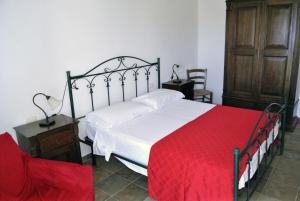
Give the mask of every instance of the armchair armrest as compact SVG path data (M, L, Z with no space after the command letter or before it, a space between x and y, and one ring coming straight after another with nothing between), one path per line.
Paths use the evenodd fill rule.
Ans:
M28 169L31 179L33 186L42 187L47 186L52 187L65 191L74 192L72 194L89 196L89 200L93 200L94 195L93 184L93 178L92 167L87 165L85 166L73 163L40 159L34 158L30 158L28 162ZM79 198L80 196L76 197Z

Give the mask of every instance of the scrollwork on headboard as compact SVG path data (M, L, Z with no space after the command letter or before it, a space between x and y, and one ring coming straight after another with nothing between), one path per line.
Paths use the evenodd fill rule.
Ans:
M146 78L147 93L149 90L149 77L151 74L150 69L156 66L157 75L158 79L157 80L158 88L160 88L160 59L159 57L155 63L148 62L142 59L136 57L130 56L118 56L120 57L115 57L107 60L99 64L91 69L85 73L80 75L72 76L70 71L67 71L67 77L69 92L71 111L73 119L76 119L75 112L73 96L73 89L78 90L77 81L80 80L85 80L87 83L86 87L89 88L89 92L91 101L91 107L94 112L94 99L93 95L94 91L93 90L96 85L94 81L98 77L103 76L106 84L106 91L108 99L108 105L112 104L111 103L110 94L110 89L111 75L115 74L119 75L119 81L121 82L122 94L122 98L125 102L125 84L126 76L128 72L132 72L135 84L135 96L138 96L138 75L143 71ZM130 60L132 64L130 66L126 61ZM110 67L104 67L108 65Z

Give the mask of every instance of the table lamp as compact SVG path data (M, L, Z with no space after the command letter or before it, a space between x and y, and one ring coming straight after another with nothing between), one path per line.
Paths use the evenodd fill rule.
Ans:
M33 96L33 104L37 107L43 112L45 116L45 120L42 120L39 124L40 127L48 127L55 124L55 121L52 119L50 119L46 112L38 105L35 102L35 98L39 95L40 95L44 96L47 100L47 102L51 110L55 110L61 103L62 102L54 97L50 96L49 96L43 93L38 93Z
M173 82L174 83L181 83L181 79L180 81L179 77L174 68L177 67L177 68L181 67L177 64L174 64L172 68L172 72L171 79ZM173 80L173 77L175 73L176 79Z

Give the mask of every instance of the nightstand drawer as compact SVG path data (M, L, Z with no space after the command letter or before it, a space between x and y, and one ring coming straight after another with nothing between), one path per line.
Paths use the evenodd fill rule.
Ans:
M75 143L71 143L52 150L48 152L41 153L41 156L44 158L52 160L68 161L75 162L76 160L76 155L72 154L76 151L76 148Z
M74 134L69 130L64 130L57 133L54 133L47 136L38 137L38 140L40 144L40 149L41 153L43 153L48 152L65 145L72 143L74 140Z

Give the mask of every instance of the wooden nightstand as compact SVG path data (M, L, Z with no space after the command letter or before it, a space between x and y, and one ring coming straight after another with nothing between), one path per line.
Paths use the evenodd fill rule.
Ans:
M18 140L19 145L22 150L30 154L31 156L36 157L54 160L58 160L72 162L82 163L81 159L81 155L79 143L78 138L78 121L74 122L72 118L64 115L58 115L53 117L56 123L52 126L48 127L39 127L39 121L34 122L19 126L14 128L16 132Z
M169 82L162 83L162 88L171 89L176 90L181 92L185 95L185 99L193 100L194 96L193 91L194 85L194 81L192 80L180 80L183 82L179 83L174 83L171 81L167 81Z

